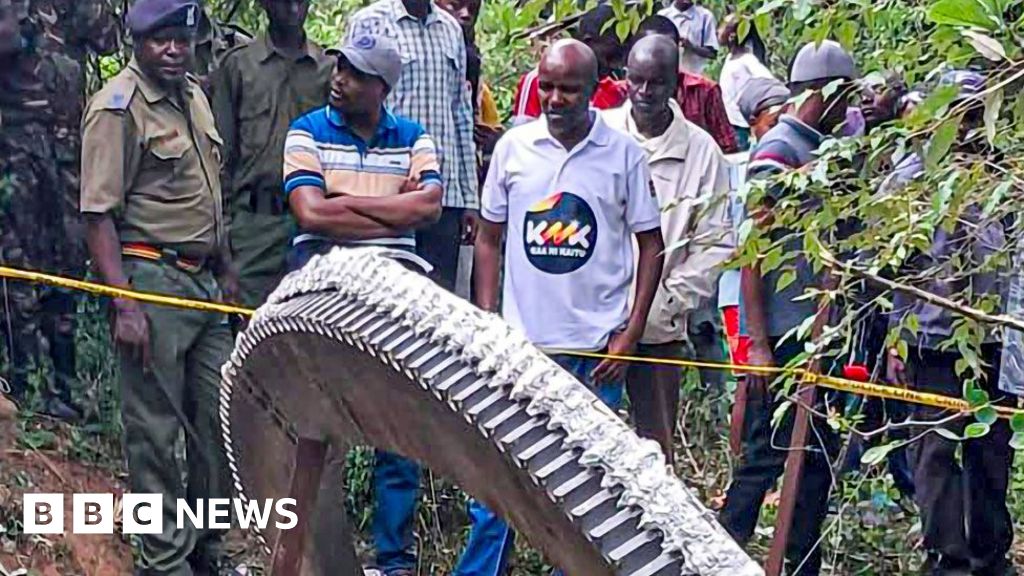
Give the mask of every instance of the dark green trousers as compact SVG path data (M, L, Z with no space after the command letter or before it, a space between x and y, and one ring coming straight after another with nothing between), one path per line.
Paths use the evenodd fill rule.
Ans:
M248 211L236 210L232 216L230 232L233 263L238 267L240 296L244 305L255 308L263 304L271 292L277 287L285 272L285 260L292 232L292 223L288 215L275 215L259 214Z
M230 497L230 477L223 453L218 414L218 394L221 367L227 360L232 348L232 334L225 315L149 305L144 305L150 332L150 358L148 368L131 354L119 351L122 411L131 491L137 493L160 493L164 495L164 528L162 534L143 536L139 572L146 576L199 576L206 573L200 565L219 558L220 533L176 528L176 504L178 497L190 500ZM209 301L219 298L220 291L213 275L206 271L193 275L165 263L126 258L125 267L134 289ZM186 435L186 471L180 469L175 449L183 426L182 417L189 422Z

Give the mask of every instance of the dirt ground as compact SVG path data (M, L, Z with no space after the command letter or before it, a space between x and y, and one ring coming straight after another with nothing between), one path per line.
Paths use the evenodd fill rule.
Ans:
M66 430L57 425L45 426L54 436L56 445L45 449L32 449L17 441L17 422L9 415L0 413L0 576L123 576L132 574L132 549L127 537L121 536L119 518L115 519L115 535L78 535L70 533L72 493L115 493L115 509L125 489L123 474L112 469L75 462L68 458ZM21 533L23 496L27 492L65 494L65 526L68 532L62 535L26 535ZM260 559L253 559L253 548L241 533L233 532L228 537L226 547L232 557L257 569L248 573L259 573Z

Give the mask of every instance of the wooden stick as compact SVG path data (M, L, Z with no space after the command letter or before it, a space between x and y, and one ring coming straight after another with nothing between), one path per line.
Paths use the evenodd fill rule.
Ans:
M328 446L325 442L306 438L300 438L297 446L295 462L289 494L296 500L296 513L300 522L294 529L280 532L273 556L271 575L276 576L299 576L302 568L303 550L315 507Z
M800 388L797 394L799 400L796 406L795 420L786 461L774 534L768 558L765 566L766 576L780 576L783 572L786 550L793 521L806 455L806 449L810 426L811 414L806 407L814 406L816 391L812 381L800 382ZM822 298L819 303L818 312L811 330L811 340L815 341L821 336L829 316L829 306L827 298ZM818 373L818 362L814 361L809 368L811 373ZM833 284L835 280L830 278L825 281L826 285Z

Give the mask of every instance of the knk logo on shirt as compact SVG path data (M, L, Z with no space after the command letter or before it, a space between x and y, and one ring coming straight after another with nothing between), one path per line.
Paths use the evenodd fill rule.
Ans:
M598 233L594 212L583 199L569 192L558 192L530 207L525 216L524 243L528 260L537 268L550 274L565 274L576 270L583 266L592 256Z

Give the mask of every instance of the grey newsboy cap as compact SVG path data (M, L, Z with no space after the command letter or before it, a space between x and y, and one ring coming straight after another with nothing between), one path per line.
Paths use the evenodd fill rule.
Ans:
M798 53L793 62L790 74L790 84L841 78L854 79L860 77L853 59L842 47L839 43L831 40L825 40L818 44L812 42L805 45Z
M791 98L791 93L785 84L775 78L754 77L748 80L740 90L737 100L737 106L743 117L749 121L756 117L760 112L766 108L783 104Z
M364 73L379 77L393 90L401 75L402 61L397 45L389 37L364 35L353 38L352 41L338 48L327 50L328 55L343 55L353 67Z
M199 22L201 8L196 0L137 0L131 7L127 14L127 23L130 33L136 37L144 36L163 28L177 26L196 28Z

